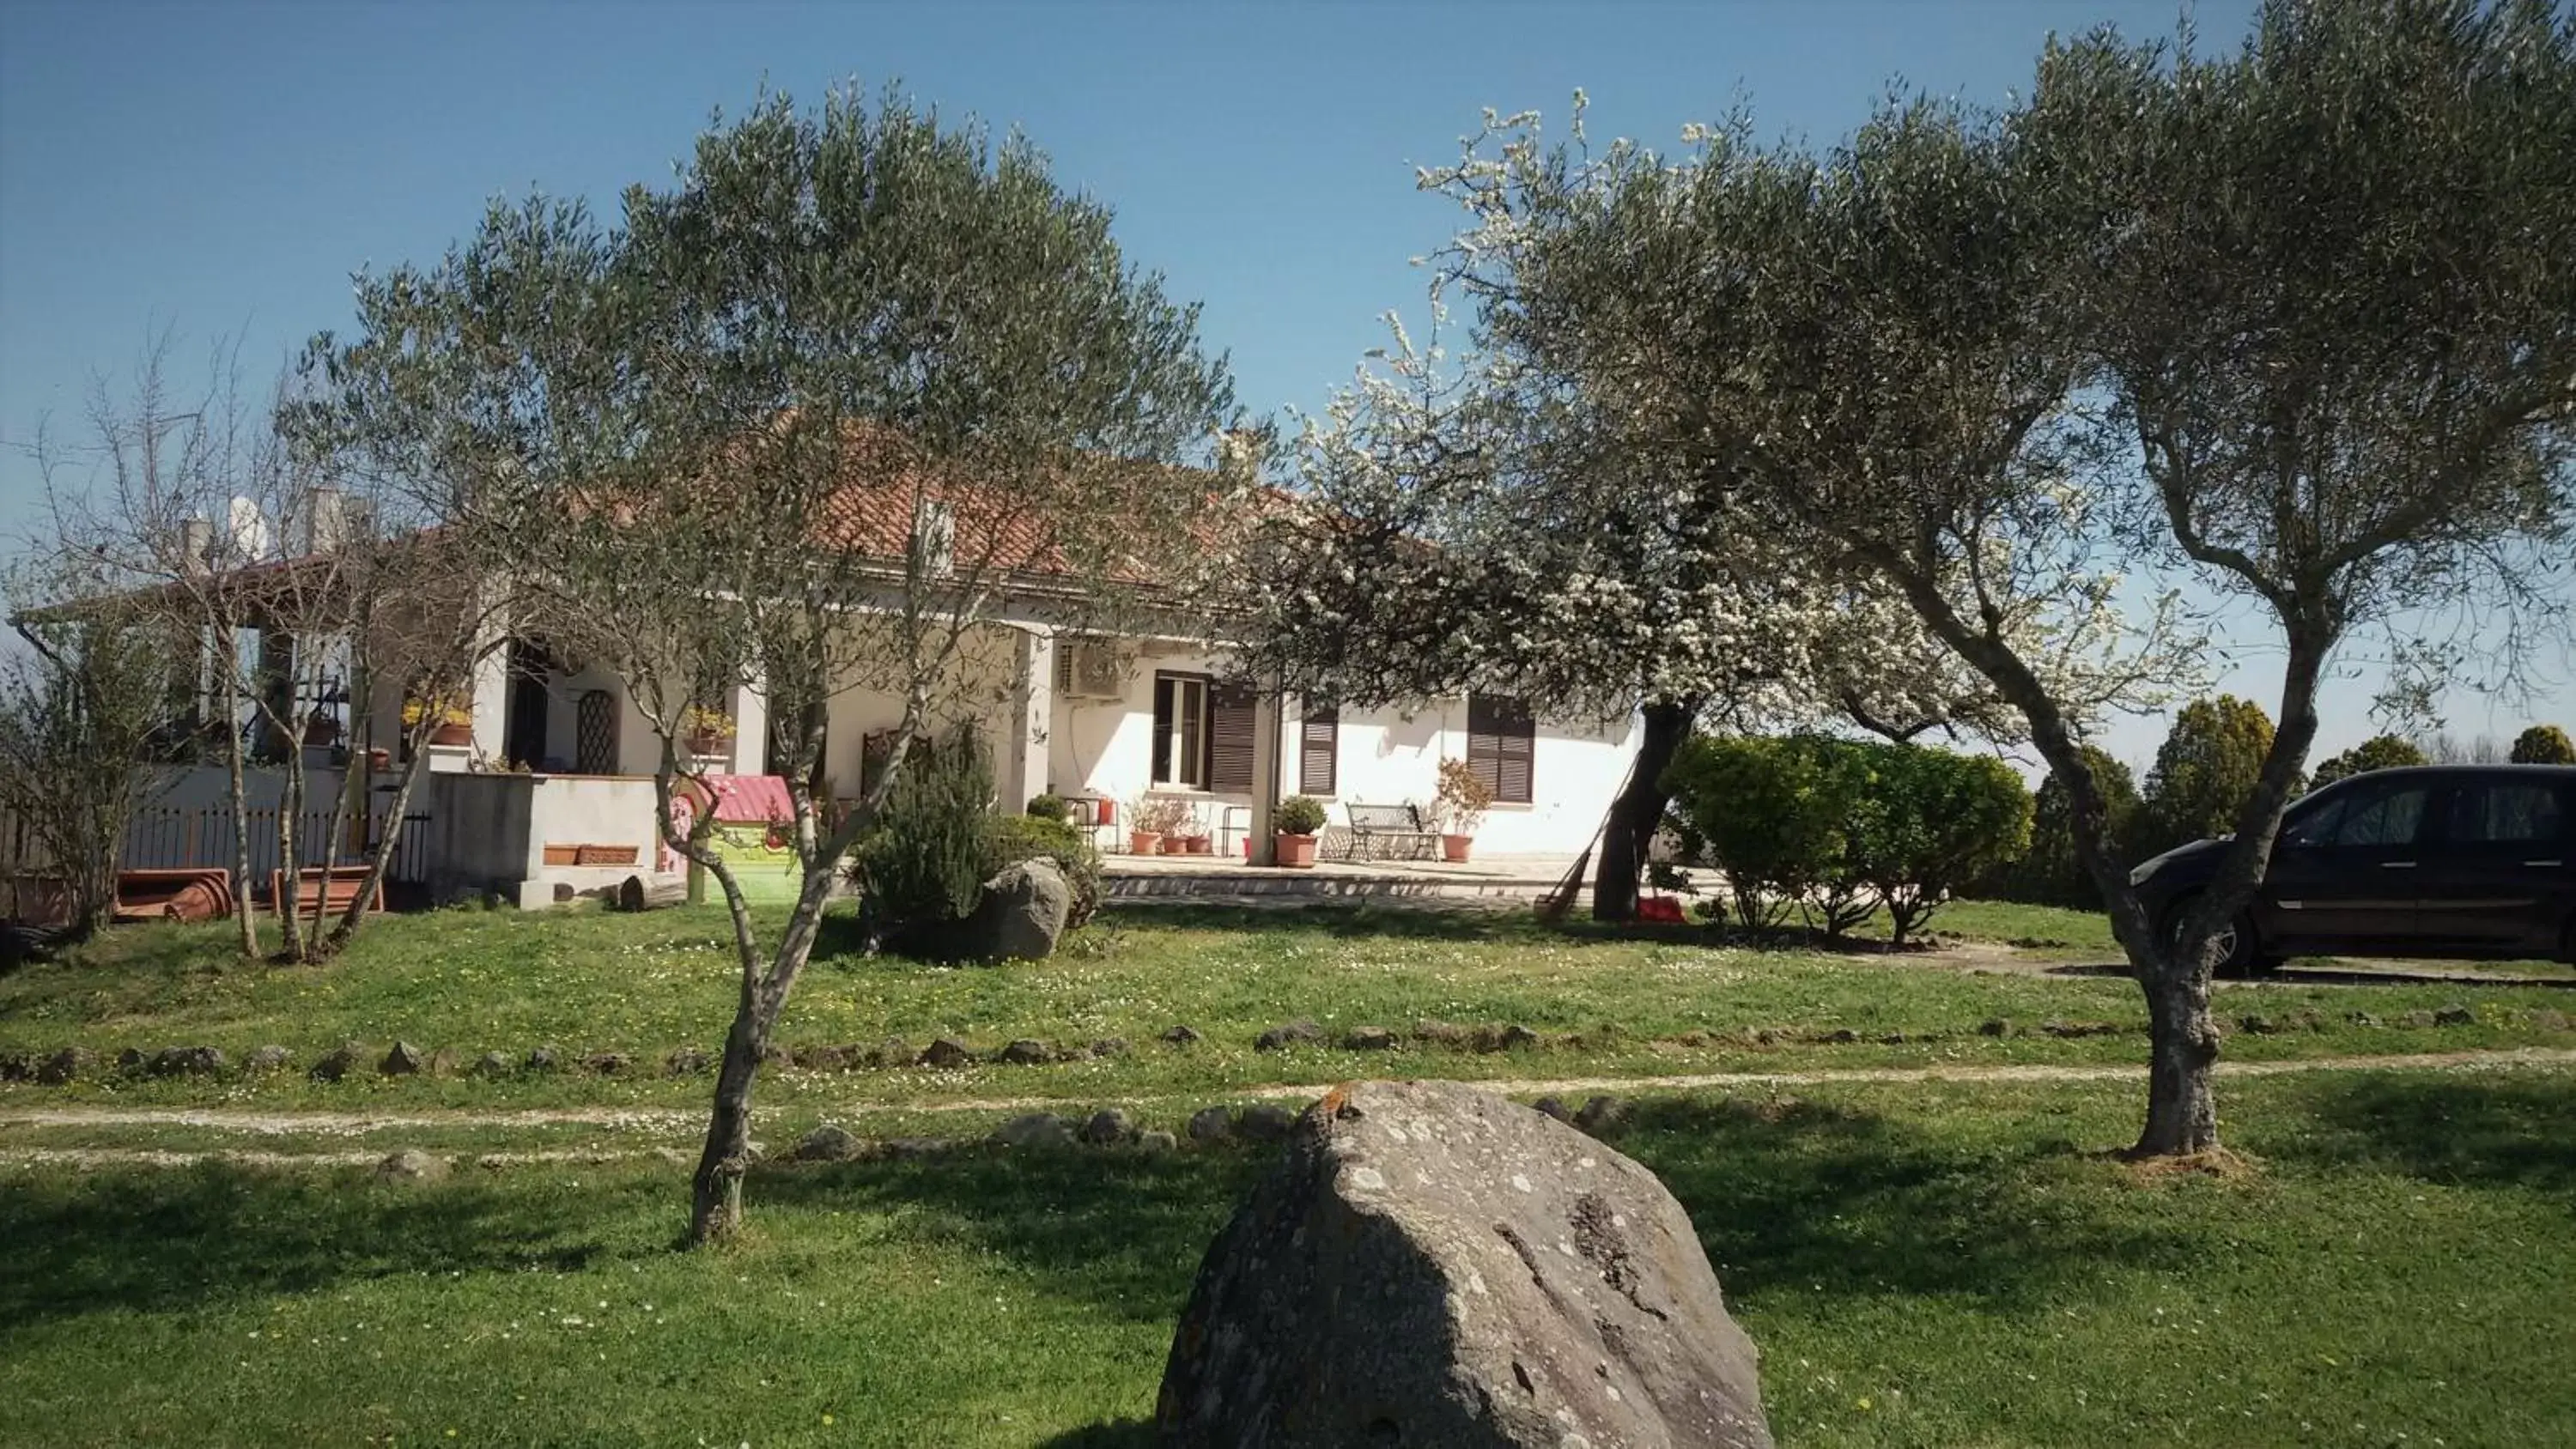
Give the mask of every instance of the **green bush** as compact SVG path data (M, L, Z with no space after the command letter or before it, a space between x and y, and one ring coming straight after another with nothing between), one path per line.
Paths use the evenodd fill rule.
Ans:
M1833 937L1843 936L1884 907L1893 914L1898 942L1921 927L1942 900L2026 850L2031 832L2031 797L2017 776L1998 760L1919 747L1806 735L1781 738L1695 739L1678 756L1663 781L1712 864L1726 875L1737 919L1751 926L1777 925L1795 910Z
M960 729L918 751L905 765L878 816L855 846L847 874L859 894L861 926L872 939L905 954L935 953L943 930L970 915L979 901L982 882L990 876L993 776L988 756L972 729Z
M2534 725L2524 730L2514 741L2509 758L2513 764L2576 764L2576 745L2565 731L2554 725Z
M1028 817L1061 822L1065 820L1067 813L1067 802L1061 797L1052 793L1041 793L1031 797L1027 802L1025 812Z
M2424 750L2411 741L2395 735L2381 735L2318 763L2310 783L2311 788L2321 787L2347 777L2381 769L2430 764Z
M2099 887L2076 853L2069 794L2053 773L2041 782L2034 796L2029 848L2020 858L1985 873L1972 887L1973 893L1996 899L2090 910L2103 909ZM2124 763L2091 745L2081 748L2105 804L2105 842L2115 860L2125 866L2141 856L2132 844L2138 833L2141 802L2132 770Z
M1068 930L1088 922L1098 909L1101 887L1101 868L1098 853L1082 830L1059 819L1040 818L1033 815L993 817L989 820L983 878L987 879L1009 865L1041 857L1054 861L1071 888L1071 906L1067 921Z
M1275 829L1282 834L1311 835L1323 829L1327 819L1326 807L1319 801L1304 795L1295 795L1282 800L1272 816Z

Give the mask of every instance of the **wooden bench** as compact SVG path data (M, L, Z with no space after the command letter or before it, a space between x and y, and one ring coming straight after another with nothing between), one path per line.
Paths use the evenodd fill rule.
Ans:
M1401 844L1406 858L1426 858L1436 849L1437 833L1426 828L1415 806L1408 804L1377 805L1355 804L1347 805L1349 840L1343 859L1389 858L1389 848Z

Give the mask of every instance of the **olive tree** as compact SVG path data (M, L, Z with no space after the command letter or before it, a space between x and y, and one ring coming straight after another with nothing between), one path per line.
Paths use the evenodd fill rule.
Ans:
M2337 646L2359 627L2404 626L2427 610L2544 602L2537 580L2563 561L2570 409L2576 402L2576 34L2537 4L2340 3L2267 5L2243 50L2211 59L2100 35L2049 50L2030 100L2000 117L1927 101L1893 103L1828 156L1753 147L1743 126L1704 133L1685 162L1580 154L1509 125L1445 183L1473 215L1463 242L1508 283L1485 323L1552 355L1823 559L1881 582L2016 711L2067 795L2070 830L2150 1007L2152 1071L2139 1153L2188 1154L2218 1147L2208 988L2215 938L2250 898L2316 728L2316 685ZM2151 920L2107 832L2106 803L2082 749L2090 716L2169 674L2188 621L2125 582L2138 569L2183 574L2270 615L2285 648L2278 726L2214 882L2174 923ZM2057 671L2018 635L2035 617L2065 621L2118 644Z
M1097 628L1118 614L1168 605L1144 549L1186 552L1206 532L1221 480L1198 468L1234 415L1226 366L1199 346L1195 315L1117 249L1107 208L1061 189L1030 145L845 89L808 111L779 96L704 135L668 190L630 189L617 225L544 201L492 209L475 236L434 268L397 270L364 290L384 303L366 331L451 363L481 468L457 501L472 537L512 579L528 622L615 669L659 740L656 782L663 839L717 882L729 914L739 985L693 1191L691 1241L726 1237L740 1224L753 1086L781 1013L810 954L844 856L901 775L901 748L855 797L836 797L822 771L826 704L860 688L901 700L897 739L920 735L955 698L992 621L1008 606L1044 610L1062 629ZM766 694L772 770L787 780L799 893L782 923L756 918L730 866L682 816L699 771L684 743L697 722L742 685Z

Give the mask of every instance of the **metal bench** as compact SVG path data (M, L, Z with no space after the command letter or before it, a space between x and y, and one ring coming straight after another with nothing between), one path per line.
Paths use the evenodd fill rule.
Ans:
M1389 858L1391 848L1401 844L1405 858L1427 858L1436 848L1437 833L1427 829L1415 806L1408 804L1379 805L1355 804L1347 805L1349 840L1342 859Z

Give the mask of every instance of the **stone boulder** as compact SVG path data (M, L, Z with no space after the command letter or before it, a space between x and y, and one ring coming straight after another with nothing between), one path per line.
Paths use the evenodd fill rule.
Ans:
M977 908L960 927L959 954L966 959L988 962L1043 959L1051 955L1071 913L1072 890L1053 860L1036 858L1009 865L983 884Z
M1280 1166L1255 1189L1208 1251L1174 1340L1156 1411L1164 1446L1264 1445L1272 1449L1387 1443L1411 1449L1650 1446L1678 1449L1768 1449L1752 1344L1726 1313L1718 1282L1684 1211L1644 1167L1537 1112L1458 1083L1367 1083L1339 1087L1299 1119Z

